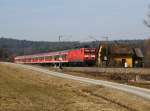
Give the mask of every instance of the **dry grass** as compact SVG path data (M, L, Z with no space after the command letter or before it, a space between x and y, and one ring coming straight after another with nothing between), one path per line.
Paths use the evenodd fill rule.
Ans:
M87 84L84 84L80 83L53 77L34 71L18 68L14 66L0 64L0 111L129 111L127 110L136 111L149 111L150 109L150 102L137 97L132 95L121 92L116 91L99 86L95 86Z
M139 87L143 88L150 89L150 81L141 81L143 80L139 81L135 81L121 80L117 74L113 74L101 73L93 73L87 72L89 73L85 72L76 71L72 72L74 71L69 71L61 70L61 71L57 69L51 68L50 69L50 70L55 71L57 71L73 75L78 76L90 78L94 79L103 80L112 81L110 82L124 83L130 85Z

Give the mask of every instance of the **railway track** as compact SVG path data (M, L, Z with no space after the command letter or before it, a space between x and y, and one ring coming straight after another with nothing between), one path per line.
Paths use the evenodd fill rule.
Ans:
M100 80L91 79L83 77L74 76L62 73L50 71L48 69L40 68L32 66L19 64L9 63L3 63L5 64L9 64L13 65L17 67L21 67L23 68L32 70L44 73L49 75L58 77L68 79L82 82L87 83L98 85L100 85L110 88L126 92L131 93L144 98L148 100L150 100L150 90L148 89L141 88L127 85L116 83L106 81Z

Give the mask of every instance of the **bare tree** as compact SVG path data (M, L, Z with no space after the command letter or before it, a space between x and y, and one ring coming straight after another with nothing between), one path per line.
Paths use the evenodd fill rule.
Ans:
M145 43L145 66L150 67L150 39L147 39Z
M150 67L150 39L147 39L145 42L145 65L149 67ZM149 8L147 16L144 20L144 24L149 28L150 28L150 4L148 7L148 10Z
M150 4L148 7L149 11L146 18L144 20L144 24L148 27L150 28Z

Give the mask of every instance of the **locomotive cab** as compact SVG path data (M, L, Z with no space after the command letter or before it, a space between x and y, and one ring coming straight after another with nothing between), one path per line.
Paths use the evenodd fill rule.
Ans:
M88 65L94 65L96 60L96 48L84 48L84 63Z

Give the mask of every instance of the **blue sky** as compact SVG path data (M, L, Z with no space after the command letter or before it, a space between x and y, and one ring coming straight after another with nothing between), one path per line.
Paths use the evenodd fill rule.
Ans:
M147 38L150 33L150 29L149 29L143 24L143 20L148 12L148 4L150 4L150 0L0 0L0 36L14 38L31 40L54 41L58 40L58 36L61 35L63 36L62 40L78 40L82 41L93 40L87 36L92 36L101 41L103 36L108 36L112 39L138 39Z

